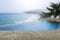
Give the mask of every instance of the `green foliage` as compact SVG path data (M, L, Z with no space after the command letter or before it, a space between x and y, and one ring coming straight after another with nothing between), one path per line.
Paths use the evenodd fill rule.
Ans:
M44 16L51 17L49 16L54 15L54 17L55 17L60 14L60 2L58 3L51 3L50 8L48 6L47 9L49 12L46 13L44 12L46 15Z

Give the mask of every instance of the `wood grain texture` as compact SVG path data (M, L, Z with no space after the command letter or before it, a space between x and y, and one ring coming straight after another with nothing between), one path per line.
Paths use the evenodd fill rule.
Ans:
M0 40L60 40L60 30L54 30L52 31L0 31Z

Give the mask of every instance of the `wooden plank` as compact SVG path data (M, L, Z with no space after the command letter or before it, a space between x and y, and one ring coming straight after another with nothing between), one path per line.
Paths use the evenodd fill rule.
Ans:
M60 30L56 30L54 31L0 31L0 40L60 40Z

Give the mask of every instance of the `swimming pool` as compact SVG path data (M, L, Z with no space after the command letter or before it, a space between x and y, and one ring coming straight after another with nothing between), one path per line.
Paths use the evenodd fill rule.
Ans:
M26 22L22 23L21 20L23 20L27 18L28 17L32 18L30 16L32 15L22 14L0 14L1 15L0 18L0 30L55 30L59 28L60 28L60 23L50 21L43 19L33 22L29 22L28 21L28 20L25 20ZM34 21L36 19L35 17ZM29 18L29 21L30 21L30 20ZM17 24L17 22L18 22L18 23ZM2 25L2 26L1 27L1 25Z

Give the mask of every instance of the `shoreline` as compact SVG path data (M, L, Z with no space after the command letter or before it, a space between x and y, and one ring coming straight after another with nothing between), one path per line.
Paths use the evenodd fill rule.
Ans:
M59 22L60 24L60 19L58 18L44 18L47 20L55 22Z

